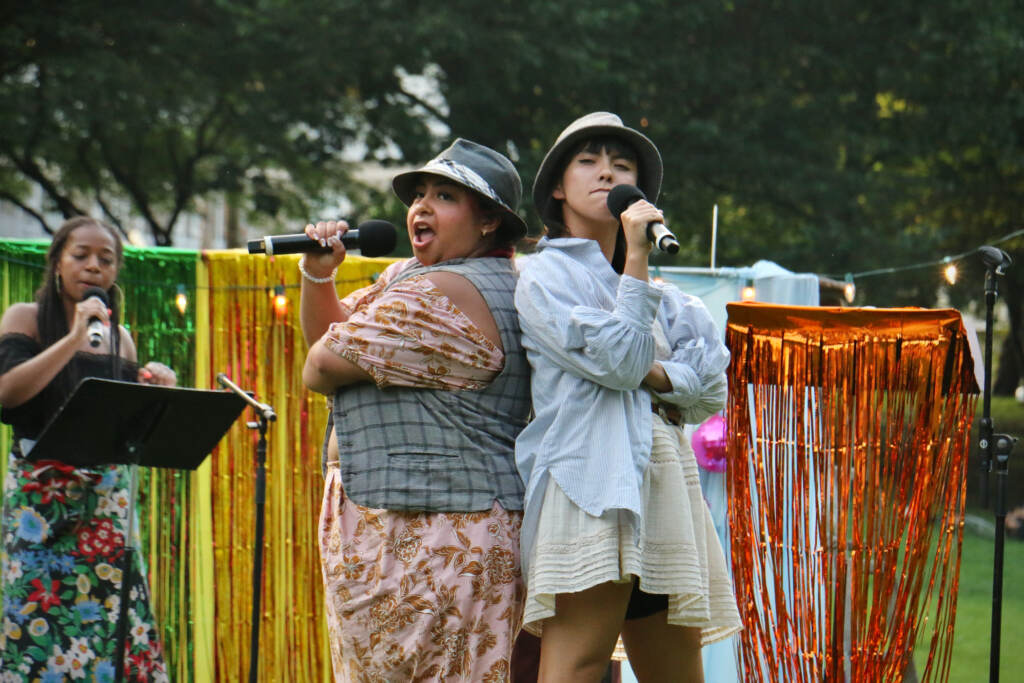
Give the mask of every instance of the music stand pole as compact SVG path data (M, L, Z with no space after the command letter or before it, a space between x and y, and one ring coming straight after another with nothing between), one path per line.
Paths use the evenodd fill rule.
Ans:
M986 309L986 333L984 366L983 412L979 431L980 435L979 445L982 457L982 505L988 506L987 474L994 466L996 475L995 520L995 538L993 562L992 614L990 642L990 683L999 683L1000 662L1001 618L1006 506L1006 488L1009 458L1015 439L1004 434L995 434L990 412L992 388L993 311L997 293L997 276L1002 275L1013 262L1003 250L985 245L978 250L986 267L985 287Z
M124 665L125 651L128 647L126 628L128 616L126 590L131 576L134 526L136 510L137 482L137 464L128 464L129 478L129 490L126 533L124 537L121 582L119 592L119 605L115 633L115 642L117 649L115 660L115 683L121 683L125 677ZM111 321L110 338L112 357L111 377L121 379L120 337L118 320L114 316ZM129 447L129 452L134 453L134 449Z
M256 410L258 419L257 423L247 422L247 428L260 430L256 449L257 471L255 490L256 518L255 523L254 560L252 575L252 614L249 677L250 683L255 683L258 679L258 659L260 624L260 609L262 589L262 551L264 532L265 489L266 483L265 471L266 451L266 433L270 422L276 420L276 415L270 406L259 402L235 384L223 373L219 373L216 378L222 386L233 391L244 399Z

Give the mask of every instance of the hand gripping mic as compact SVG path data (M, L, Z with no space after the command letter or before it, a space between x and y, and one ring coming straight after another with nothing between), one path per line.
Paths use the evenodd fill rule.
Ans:
M89 344L93 347L98 347L102 342L104 335L104 325L101 319L96 316L91 316L87 325ZM93 286L86 289L83 294L82 299L84 301L92 297L100 299L104 306L108 306L107 292L101 288Z
M619 220L622 213L633 203L639 200L646 200L646 196L637 186L622 184L612 188L607 197L607 206L612 215ZM647 239L656 245L659 250L671 254L679 252L679 244L675 237L662 222L650 222L647 226Z
M384 256L394 250L396 243L396 228L390 222L382 220L370 220L360 224L357 229L347 231L341 238L346 250L358 249L362 255L369 257ZM321 246L318 241L310 238L305 233L269 236L248 242L248 253L273 255L278 254L313 253L331 253L331 246Z

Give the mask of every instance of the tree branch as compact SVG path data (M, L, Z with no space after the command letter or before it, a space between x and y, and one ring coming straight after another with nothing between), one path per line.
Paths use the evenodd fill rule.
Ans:
M103 197L102 192L103 183L98 171L91 162L88 153L88 141L83 140L76 147L76 153L78 160L82 167L89 176L95 200L99 205L108 221L114 224L125 238L128 234L119 217L114 214Z
M34 218L41 226L44 232L49 235L53 235L54 231L47 224L45 219L41 214L31 207L23 203L18 197L7 191L0 189L0 199L6 200Z
M404 90L400 90L396 95L405 97L414 104L422 107L442 122L448 125L449 121L449 117L436 108L420 98Z
M102 133L94 127L90 131L97 144L107 167L116 182L125 189L137 209L150 228L155 242L158 246L170 246L169 236L170 228L162 226L153 213L148 195L141 186L134 179L134 175L126 172L119 166L111 153Z
M34 159L17 155L11 146L4 144L3 151L21 173L36 183L49 198L53 200L59 210L65 218L87 214L82 210L67 196L62 194L56 183L47 177L43 170Z

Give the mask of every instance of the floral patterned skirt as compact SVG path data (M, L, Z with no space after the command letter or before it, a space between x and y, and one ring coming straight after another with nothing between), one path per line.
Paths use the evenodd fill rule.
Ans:
M57 461L30 462L11 454L5 484L0 532L3 538L2 574L3 628L0 637L0 681L60 681L64 680L113 681L116 656L116 633L120 603L125 536L129 509L129 471L127 467L76 468ZM168 681L150 606L145 572L139 552L133 552L126 596L128 600L125 662L126 681Z
M400 512L358 506L345 496L337 463L328 465L319 529L321 555L333 668L336 681L469 681L491 683L508 681L512 646L521 623L523 592L519 555L519 540L522 512L505 510L496 502L490 511L460 513Z

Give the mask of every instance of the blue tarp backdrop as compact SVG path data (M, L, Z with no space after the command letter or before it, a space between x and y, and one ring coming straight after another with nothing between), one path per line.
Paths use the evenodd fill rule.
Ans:
M754 301L787 305L814 306L819 305L819 277L809 273L793 273L772 262L762 260L749 267L735 268L697 268L663 267L655 269L654 276L673 284L684 292L700 298L708 309L723 337L726 325L726 303L742 300L742 289L749 285L754 286ZM701 468L701 485L713 518L718 536L728 560L730 544L728 534L728 507L726 493L726 476L724 472L713 472ZM703 652L705 680L720 683L739 683L735 653L736 637L707 646ZM636 679L631 670L623 666L623 683L634 683ZM691 434L697 427L690 427L686 430Z

